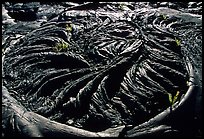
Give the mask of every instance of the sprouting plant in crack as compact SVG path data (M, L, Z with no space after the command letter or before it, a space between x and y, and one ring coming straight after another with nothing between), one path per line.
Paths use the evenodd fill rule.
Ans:
M167 18L167 16L165 15L161 15L164 20L168 19Z
M186 85L189 86L189 81L186 81Z
M176 38L175 39L176 45L179 46L181 45L181 40L180 40Z
M61 41L62 42L56 43L57 44L53 47L54 51L59 52L63 52L67 51L67 50L69 46L69 44L65 42Z
M118 7L120 10L124 10L125 4L124 3L120 3Z
M71 25L70 23L65 25L66 26L65 29L67 32L71 32L73 29L72 23Z
M178 97L180 93L178 90L177 92L173 97L171 93L167 93L168 95L169 100L171 108L172 106L178 99Z
M2 56L3 56L5 51L3 47L2 50Z

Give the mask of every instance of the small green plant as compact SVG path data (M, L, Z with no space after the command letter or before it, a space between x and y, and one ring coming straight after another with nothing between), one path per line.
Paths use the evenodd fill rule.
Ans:
M66 24L66 29L64 29L68 32L71 32L73 29L72 24Z
M179 46L181 45L181 40L180 40L176 38L175 39L176 45Z
M167 18L167 16L166 15L162 15L162 17L165 21Z
M168 93L168 96L171 107L178 99L178 97L180 93L178 90L175 96L171 96L173 95L170 93Z
M120 10L124 10L125 3L124 5L124 3L120 3L119 6L118 6Z
M2 47L2 55L4 53L4 49Z
M186 85L189 86L189 81L186 81Z
M57 52L62 52L66 51L69 45L67 45L69 44L62 41L58 43L56 43L56 45L52 48Z

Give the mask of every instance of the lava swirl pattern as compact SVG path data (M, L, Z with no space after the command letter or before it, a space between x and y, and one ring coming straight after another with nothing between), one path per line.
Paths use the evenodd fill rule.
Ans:
M147 11L143 9L129 13L124 13L118 12L117 14L96 12L92 11L67 11L61 14L56 21L49 22L29 33L15 44L9 47L3 61L3 76L4 80L3 84L12 92L19 92L13 96L18 100L29 110L35 112L48 118L59 122L92 131L101 131L111 127L116 127L120 125L137 125L142 123L153 117L170 106L169 95L173 96L178 95L177 102L188 89L186 82L188 77L188 73L185 64L185 58L182 53L182 49L183 45L181 36L174 30L178 30L180 19L173 16L166 15L158 10L151 10Z

